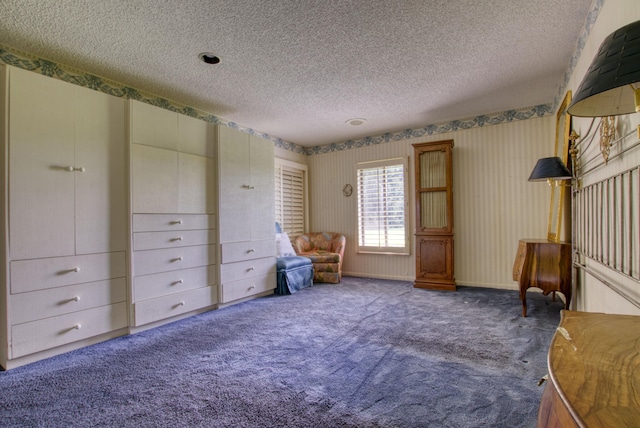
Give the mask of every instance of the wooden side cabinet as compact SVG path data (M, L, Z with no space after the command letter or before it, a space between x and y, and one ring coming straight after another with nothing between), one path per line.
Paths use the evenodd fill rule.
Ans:
M526 317L527 313L526 298L527 289L533 287L540 288L545 296L553 291L554 300L556 291L561 292L565 298L565 309L569 308L572 295L571 268L572 259L571 244L566 242L556 242L538 239L521 239L519 243L513 269L513 280L518 282L522 304L522 316Z
M413 287L446 290L455 290L454 267L454 245L452 174L452 149L454 145L453 140L414 144L416 216L416 278Z

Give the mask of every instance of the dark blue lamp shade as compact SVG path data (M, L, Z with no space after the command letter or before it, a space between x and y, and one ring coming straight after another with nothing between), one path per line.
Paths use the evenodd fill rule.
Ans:
M621 28L611 34L604 40L587 73L577 90L568 109L568 113L573 116L586 117L597 117L612 116L632 113L640 110L640 85L633 85L640 81L640 21L636 21Z
M534 168L528 180L529 181L547 181L548 179L559 180L571 179L572 175L571 173L559 157L540 158Z

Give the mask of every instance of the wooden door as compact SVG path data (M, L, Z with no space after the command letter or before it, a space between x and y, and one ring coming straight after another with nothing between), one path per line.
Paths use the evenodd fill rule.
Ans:
M127 245L126 226L126 178L124 161L125 157L125 100L102 93L75 86L77 105L76 118L75 179L76 254L86 254L119 251L124 251Z
M240 131L224 126L219 126L219 172L218 176L219 184L219 207L220 243L247 241L251 241L251 222L252 198L249 194L255 194L255 185L251 183L250 164L249 135Z
M178 153L179 198L178 208L180 213L215 213L215 160L210 158L186 153Z
M254 189L249 193L251 197L251 239L255 240L266 239L274 239L275 227L275 205L274 182L274 150L272 142L253 135L250 138L251 182Z
M176 151L178 148L178 114L173 112L135 100L131 102L131 135L132 143L157 147Z
M134 213L178 213L179 188L178 167L178 155L176 151L147 146L131 144L132 168L132 205Z
M73 255L75 251L74 204L74 121L75 101L71 85L33 72L11 68L9 74L9 228L10 235L9 252L11 260Z

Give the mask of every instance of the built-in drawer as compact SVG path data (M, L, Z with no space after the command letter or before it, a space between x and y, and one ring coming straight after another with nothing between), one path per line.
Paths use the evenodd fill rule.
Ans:
M98 307L126 301L126 282L125 278L114 279L29 292L14 295L11 299L11 324L18 324Z
M215 230L180 230L182 231L159 232L138 232L133 234L133 249L136 251L153 249L181 247L214 244L216 241L216 234Z
M222 258L221 263L229 263L253 259L275 256L275 238L273 239L243 242L223 243L221 246Z
M217 287L211 286L182 292L134 303L135 313L135 325L137 326L179 315L195 310L211 306L217 304Z
M50 318L15 325L11 326L11 358L15 358L41 351L102 334L119 329L124 328L128 325L127 314L127 304L124 302L113 305L109 305Z
M201 267L165 272L157 274L153 274L134 277L133 281L134 285L134 302L158 297L188 290L214 285L216 284L216 265L210 265Z
M276 273L271 273L266 275L254 277L232 282L222 283L222 302L225 303L231 302L239 299L248 297L267 291L275 289L276 285Z
M216 225L215 219L215 215L209 214L133 214L133 232L169 231L180 230L215 229Z
M12 294L58 287L75 284L85 283L114 278L125 277L125 252L115 252L97 254L39 259L14 261L10 262L11 290Z
M203 246L183 247L178 248L138 251L134 252L133 257L134 275L137 276L202 266L208 266L216 263L215 250L215 245L207 245Z
M256 259L232 263L224 264L220 266L220 282L224 283L236 281L256 276L262 276L271 273L276 272L276 261L275 257L268 257L266 258Z

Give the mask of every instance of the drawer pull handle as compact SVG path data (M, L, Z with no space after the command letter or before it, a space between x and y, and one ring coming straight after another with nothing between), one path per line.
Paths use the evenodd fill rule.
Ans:
M87 170L83 167L77 167L72 170L80 172L84 172Z
M80 323L79 323L75 325L74 328L74 329L78 330L82 327Z
M183 306L186 304L184 303L186 302L182 301L180 302L179 302L177 306Z
M74 272L79 272L80 270L80 268L79 267L75 267L71 270Z
M180 237L176 237L169 240L173 242L178 241L182 241L183 239L183 237L182 236L178 236Z
M247 271L250 272L254 270L254 267L252 266L248 268Z
M248 290L251 290L255 289L255 285L251 285Z
M75 296L72 300L76 302L79 302L80 300L80 296Z
M177 219L179 220L172 221L169 223L174 225L179 224L183 224L183 220L181 219Z
M255 249L252 248L248 250L247 253L250 253L255 252Z
M182 284L183 282L183 280L181 279L178 280L173 282L172 285Z
M253 190L254 188L254 186L248 185L243 185L242 187L249 190Z
M184 259L181 256L173 259L171 259L171 262L176 262L181 261Z

